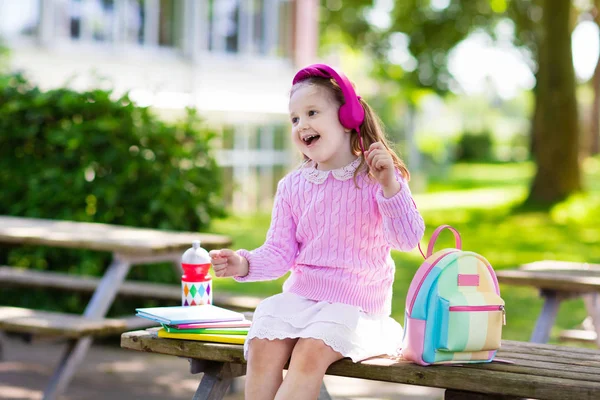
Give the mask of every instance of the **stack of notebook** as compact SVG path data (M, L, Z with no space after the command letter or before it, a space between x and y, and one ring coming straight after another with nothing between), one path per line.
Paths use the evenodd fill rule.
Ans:
M157 331L158 337L226 343L243 344L251 324L241 313L207 304L208 305L141 308L136 309L137 316L159 322L163 327Z

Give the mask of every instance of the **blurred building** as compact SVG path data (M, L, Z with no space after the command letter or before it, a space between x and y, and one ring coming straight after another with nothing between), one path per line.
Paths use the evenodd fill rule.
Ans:
M269 208L277 181L298 159L290 146L287 106L290 83L296 69L315 60L318 39L318 0L0 0L0 35L11 50L12 68L22 70L43 89L65 86L83 90L93 87L111 88L118 95L128 91L137 104L153 106L164 117L176 117L188 106L197 108L207 121L222 132L218 159L224 170L227 200L235 211L245 212Z

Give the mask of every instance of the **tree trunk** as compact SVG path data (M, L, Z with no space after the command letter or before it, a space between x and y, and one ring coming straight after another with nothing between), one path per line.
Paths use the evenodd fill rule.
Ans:
M591 121L588 142L590 155L595 155L600 153L600 56L597 62L592 81L594 97L591 113ZM597 26L600 28L600 0L595 0L594 20Z
M533 89L534 95L534 107L533 114L531 118L530 130L529 153L534 156L536 149L536 144L541 136L540 132L543 126L543 118L541 105L540 98L540 91L541 89L540 84L543 74L543 65L538 66L538 70L535 74L536 85ZM539 48L538 51L542 51Z
M591 113L591 120L588 141L588 154L593 156L600 153L600 56L598 62L598 63L595 69L593 79L592 77L593 95L594 96Z
M534 156L537 168L527 201L527 203L548 206L560 201L575 192L581 190L581 180L578 156L579 142L577 107L575 92L575 76L572 58L570 18L571 6L570 1L560 0L546 0L544 3L542 29L537 55L539 68L544 73L538 75L538 89L536 93L536 104L542 117L535 121Z

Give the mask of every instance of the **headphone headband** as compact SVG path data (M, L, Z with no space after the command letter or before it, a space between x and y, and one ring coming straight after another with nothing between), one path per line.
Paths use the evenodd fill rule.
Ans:
M332 79L336 81L342 92L344 99L344 104L341 105L339 112L339 119L341 124L348 129L353 129L357 132L361 149L364 154L364 150L360 133L360 127L364 121L365 112L353 87L350 81L344 74L325 64L313 64L304 68L297 72L293 79L293 85L306 79L312 77L320 77Z

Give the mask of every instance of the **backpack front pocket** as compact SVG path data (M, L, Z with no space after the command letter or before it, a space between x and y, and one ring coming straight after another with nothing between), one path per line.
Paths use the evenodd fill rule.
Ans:
M504 302L497 294L487 293L483 296L480 294L462 295L455 299L447 300L439 297L438 308L438 321L440 328L436 349L440 351L463 352L488 351L499 349L501 341L502 328L505 323L505 313Z

